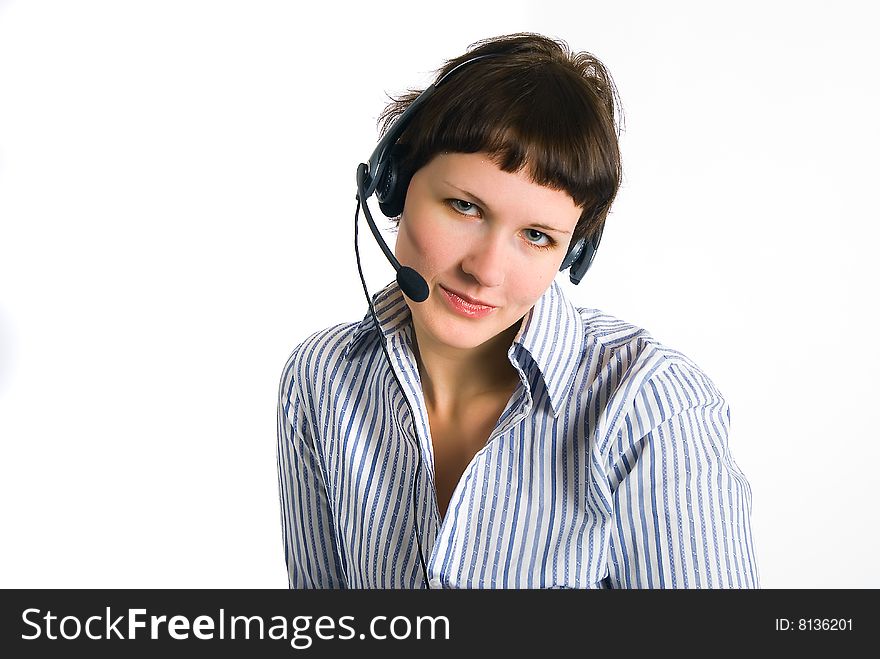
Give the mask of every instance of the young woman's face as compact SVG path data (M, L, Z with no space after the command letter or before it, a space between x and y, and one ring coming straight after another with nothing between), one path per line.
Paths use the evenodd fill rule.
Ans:
M420 304L406 298L420 342L426 339L438 345L464 349L478 347L518 322L550 285L563 260L581 212L568 193L534 184L525 172L505 173L484 153L450 153L438 155L414 174L409 185L394 252L401 263L414 269L426 279L430 297ZM451 292L491 306L467 305Z

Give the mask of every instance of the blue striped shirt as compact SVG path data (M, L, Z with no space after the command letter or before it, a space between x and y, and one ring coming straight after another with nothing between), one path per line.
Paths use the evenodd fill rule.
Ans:
M362 322L342 324L314 333L294 349L284 368L279 390L277 450L284 552L290 588L424 588L413 517L417 515L431 588L758 588L759 580L751 529L751 488L728 447L729 406L713 382L685 355L662 345L642 329L594 309L574 307L555 281L525 316L508 354L521 379L486 443L466 467L441 520L436 499L430 427L414 352L411 315L396 280L372 297L402 391L392 375L369 310ZM422 452L422 476L416 480L416 445ZM412 418L403 396L409 400L417 418ZM412 504L415 479L418 505Z

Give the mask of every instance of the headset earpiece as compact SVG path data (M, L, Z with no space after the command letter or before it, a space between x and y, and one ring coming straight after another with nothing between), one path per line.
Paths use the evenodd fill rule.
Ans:
M399 216L402 212L404 207L406 194L411 177L411 175L403 171L401 164L404 160L405 150L401 145L395 144L389 156L383 174L375 192L381 210L385 216L391 218Z
M582 253L586 240L581 238L571 247L563 260L559 270L562 271L572 265Z
M579 240L575 247L566 257L560 270L564 269L570 265L569 276L570 280L573 284L578 285L585 274L592 264L604 229L604 220L599 227L588 239L583 239ZM576 255L571 253L576 249L578 252ZM568 265L565 264L570 261Z

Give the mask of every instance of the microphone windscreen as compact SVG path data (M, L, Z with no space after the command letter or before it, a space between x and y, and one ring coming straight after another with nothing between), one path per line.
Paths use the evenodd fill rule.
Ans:
M414 270L406 266L401 266L397 272L397 280L402 291L411 299L416 302L423 302L429 297L429 290L426 282L423 277Z

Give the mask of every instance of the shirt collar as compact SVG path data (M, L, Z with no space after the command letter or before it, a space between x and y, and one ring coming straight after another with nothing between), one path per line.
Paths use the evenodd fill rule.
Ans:
M526 359L531 359L540 372L556 418L563 408L575 377L585 344L584 327L580 312L567 298L557 282L553 281L550 286L524 317L508 353L525 370L527 366ZM407 341L411 339L411 314L396 279L372 297L375 313L386 339L400 332L406 332ZM349 358L365 340L369 336L375 336L375 324L369 309L364 318L357 326L342 356Z

